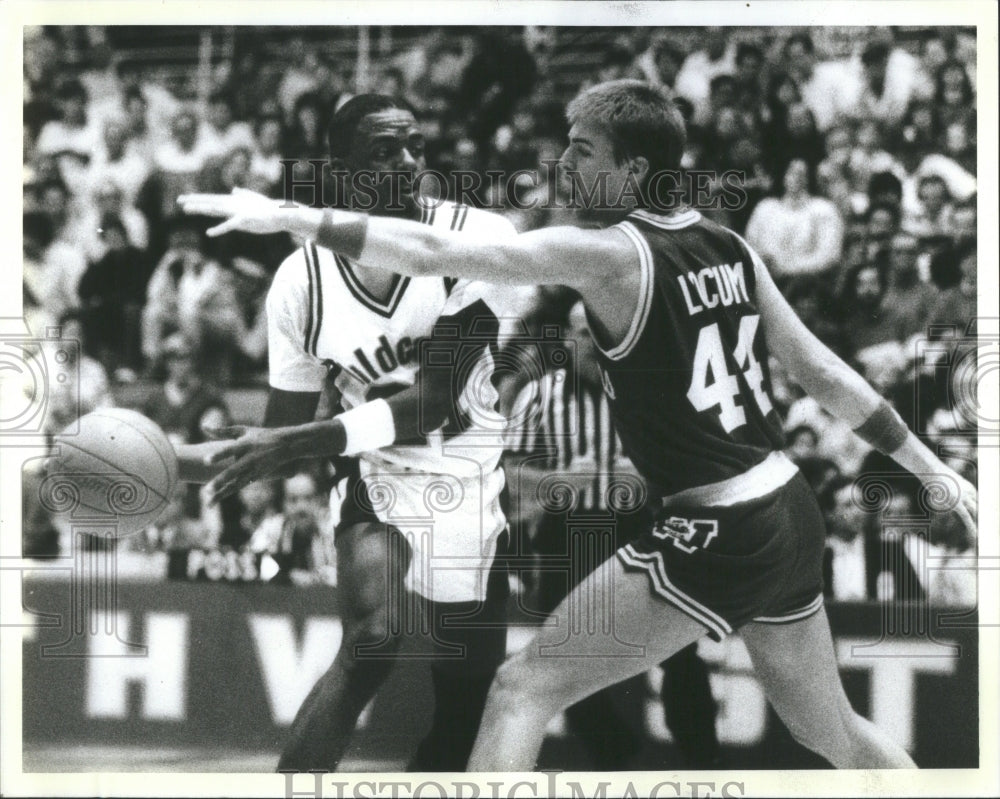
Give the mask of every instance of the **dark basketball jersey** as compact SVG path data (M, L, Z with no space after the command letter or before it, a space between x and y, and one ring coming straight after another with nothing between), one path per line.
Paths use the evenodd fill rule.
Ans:
M717 482L745 472L784 445L781 425L770 392L768 356L755 299L755 254L737 234L690 211L668 217L640 210L615 226L629 236L639 252L642 271L639 308L623 341L611 350L599 350L605 389L612 400L614 421L625 451L642 475L663 494Z

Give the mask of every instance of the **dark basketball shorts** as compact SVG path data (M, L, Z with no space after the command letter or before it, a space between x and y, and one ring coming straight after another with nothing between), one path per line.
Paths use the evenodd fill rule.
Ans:
M628 571L647 571L653 593L704 625L713 639L718 640L749 622L789 623L806 618L822 608L822 563L825 541L825 525L815 497L804 477L796 470L787 482L763 496L726 506L671 504L637 540L620 548L616 554Z

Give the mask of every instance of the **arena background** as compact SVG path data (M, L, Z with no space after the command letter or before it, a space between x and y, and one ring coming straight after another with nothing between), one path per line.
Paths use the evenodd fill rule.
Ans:
M585 84L632 74L674 85L692 128L685 168L743 171L748 204L734 211L706 210L765 250L770 246L788 255L772 268L793 305L817 334L855 363L952 464L975 480L975 453L967 420L956 412L947 357L958 357L976 310L975 31L963 29L765 28L697 29L120 27L45 28L25 31L24 128L25 318L33 334L73 321L82 345L77 382L51 398L46 423L49 433L101 403L163 412L171 360L187 358L203 389L171 434L192 442L207 414L258 422L266 393L261 302L270 277L290 243L230 237L202 250L218 268L185 332L215 334L218 347L177 352L175 333L157 311L176 303L153 277L169 272L182 225L172 202L181 191L280 190L279 158L324 158L323 121L338 104L361 90L400 93L417 109L428 139L428 164L439 169L531 169L563 148L562 106ZM308 564L279 586L261 579L268 552L252 545L260 515L280 511L278 496L250 497L212 516L193 494L181 498L176 522L109 547L47 517L35 499L37 479L30 463L24 473L24 554L38 563L24 582L23 717L25 771L267 771L273 769L283 732L312 681L333 657L339 637L332 548L321 530L311 543ZM820 492L831 528L827 599L845 683L855 707L894 733L923 767L978 766L977 659L974 573L962 559L968 544L926 512L905 478L874 458L778 373L775 389L787 419L792 454ZM727 766L789 769L817 765L767 709L737 636L721 646L705 640ZM345 770L397 770L405 764L427 720L426 674L418 657L401 663L392 682L366 714ZM655 672L618 690L647 741L636 768L677 767L657 702ZM852 511L839 499L843 479L878 473L896 494ZM543 750L542 765L586 769L581 751L556 723ZM784 176L795 159L808 165L808 202L784 198ZM551 218L507 209L519 230L548 224ZM887 68L881 96L864 84L879 58ZM525 626L512 627L511 646L524 642ZM859 303L864 274L876 293ZM898 279L910 260L917 282Z

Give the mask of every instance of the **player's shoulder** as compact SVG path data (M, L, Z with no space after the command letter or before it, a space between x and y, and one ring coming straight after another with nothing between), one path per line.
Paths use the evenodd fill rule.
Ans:
M421 221L432 226L457 231L479 233L489 233L495 235L517 235L516 230L511 222L502 214L466 204L446 200L426 204L422 210Z
M314 282L324 257L333 257L330 253L308 241L287 255L279 266L275 273L267 296L271 302L283 297L295 297L308 291Z

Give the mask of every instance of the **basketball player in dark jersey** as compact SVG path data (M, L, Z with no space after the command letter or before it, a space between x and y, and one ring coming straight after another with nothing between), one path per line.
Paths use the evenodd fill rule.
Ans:
M188 198L184 205L191 212L228 217L217 230L298 231L362 263L390 261L408 275L445 274L505 282L566 284L581 293L601 356L602 372L623 446L663 508L656 525L611 558L609 580L599 568L574 589L553 615L573 623L542 626L530 645L505 662L496 676L469 765L471 772L524 771L534 767L546 725L556 713L606 686L647 670L707 633L717 639L738 628L770 702L797 740L840 768L907 768L915 765L906 752L851 707L842 688L821 592L824 525L814 496L798 470L782 454L782 429L769 394L768 355L773 355L828 411L850 423L855 432L946 498L972 536L976 532L977 491L921 443L884 399L808 330L783 299L758 255L735 233L663 199L680 165L686 135L682 118L667 92L640 81L615 81L591 87L569 104L570 134L561 164L591 186L603 175L609 198L626 197L629 207L594 209L598 230L556 226L490 242L429 231L416 224L328 210L290 209L256 194ZM336 418L318 426L251 432L223 453L240 458L225 477L227 484L258 475L263 465L308 452L338 452L346 433Z
M530 613L551 614L575 585L596 568L607 568L606 558L622 545L639 537L654 521L655 510L636 471L623 450L612 422L611 404L603 388L596 348L588 327L583 303L569 289L553 289L542 294L527 315L535 337L544 340L544 330L562 330L569 345L565 362L540 374L535 369L516 371L506 390L502 390L509 416L524 423L510 425L504 466L520 518L511 520L511 533L519 538L516 552L531 553L537 561L530 590L521 600L521 607ZM659 665L664 672L660 692L664 721L671 734L679 768L700 770L720 767L720 747L715 728L717 707L710 688L708 669L693 643ZM642 744L645 717L630 717L620 695L604 689L565 710L566 729L583 744L591 768L597 771L628 770ZM621 689L642 695L645 689L635 684L641 677Z

